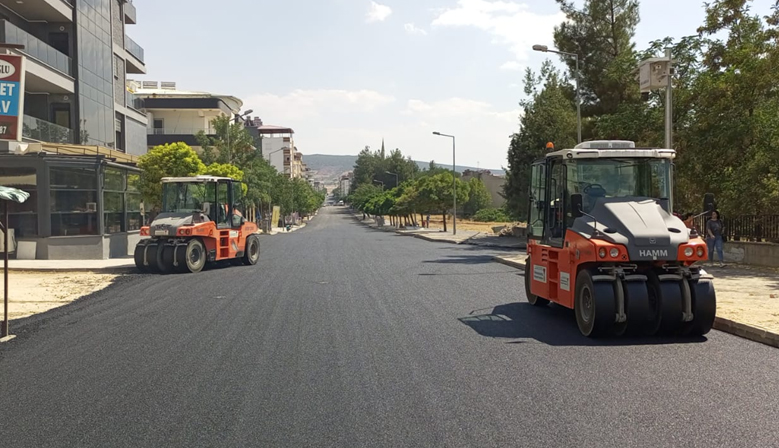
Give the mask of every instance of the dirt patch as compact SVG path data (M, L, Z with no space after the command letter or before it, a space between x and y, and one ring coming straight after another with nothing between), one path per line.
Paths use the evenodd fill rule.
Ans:
M776 270L755 268L742 266L726 266L725 268L713 267L704 268L714 276L714 281L717 298L717 316L749 325L756 326L775 333L779 333L779 274Z
M88 272L72 272L66 273L44 272L10 271L9 276L9 311L10 319L17 319L44 312L69 303L81 297L103 289L110 285L119 275L113 274L104 274ZM4 286L2 275L0 275L0 292ZM0 321L2 318L2 309L0 309Z

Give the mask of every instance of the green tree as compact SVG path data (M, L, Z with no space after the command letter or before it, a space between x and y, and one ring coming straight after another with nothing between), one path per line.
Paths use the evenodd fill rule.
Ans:
M447 231L446 211L451 209L454 200L453 183L454 178L451 172L437 174L433 176L423 177L418 180L417 186L420 204L429 212L437 211L441 213L443 218L444 231ZM468 198L468 185L457 178L455 184L456 186L457 202L461 204L467 202Z
M633 39L636 27L639 22L639 5L637 0L585 0L581 9L577 9L573 0L557 0L567 20L555 28L554 43L559 50L579 55L580 90L583 102L582 109L583 117L597 116L616 112L619 106L627 102L638 102L638 96L634 72L637 62ZM564 57L572 80L576 77L576 60L571 57ZM574 99L573 90L568 90L569 98Z
M469 196L468 201L463 205L463 210L467 216L472 216L478 211L489 207L492 201L489 192L481 179L475 177L468 180L469 192Z
M528 69L525 76L525 92L528 98L520 102L522 110L519 132L513 135L509 147L507 177L504 187L504 195L507 201L506 208L513 217L525 219L528 209L528 204L530 167L533 161L543 156L546 151L546 143L551 142L558 148L573 147L576 142L576 115L574 106L565 92L567 88L549 61L545 61L538 77Z
M161 178L166 177L186 177L199 175L205 173L206 167L192 148L183 143L174 143L154 147L146 154L139 158L138 165L142 170L138 186L148 210L159 210L161 206L162 192Z
M259 150L254 146L255 142L253 138L242 123L235 123L227 116L221 116L213 119L211 124L214 131L214 135L207 135L204 131L200 131L195 137L202 149L201 159L207 164L215 163L234 164L242 168L257 157L260 157Z
M245 173L234 165L215 163L211 164L206 166L204 174L220 177L227 177L239 181L243 181ZM249 188L244 182L242 185L242 192L245 196Z

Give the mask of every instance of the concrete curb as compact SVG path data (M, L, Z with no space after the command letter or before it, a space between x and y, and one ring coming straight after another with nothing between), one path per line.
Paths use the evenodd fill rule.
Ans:
M725 332L747 339L774 347L779 348L779 334L773 333L761 328L740 323L724 318L716 317L713 327L714 329Z
M779 348L779 334L774 333L759 327L752 326L727 319L719 317L715 317L713 328L719 331L732 334L750 340L774 347ZM526 264L522 261L517 261L504 258L505 257L495 256L492 261L519 269L524 270Z

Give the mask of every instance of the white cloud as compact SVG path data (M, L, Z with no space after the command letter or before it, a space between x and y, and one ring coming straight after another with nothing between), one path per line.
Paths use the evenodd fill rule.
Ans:
M501 70L510 71L517 71L521 70L522 66L519 62L515 61L509 61L505 63L500 67Z
M405 31L409 34L414 35L427 35L427 31L421 28L416 27L413 23L406 23L404 26Z
M379 22L383 21L389 17L392 12L391 8L385 5L380 4L374 1L371 1L370 9L366 16L366 20L368 23L375 22Z
M507 46L518 61L526 60L533 44L551 42L554 27L562 22L566 18L561 12L545 15L532 12L527 4L510 1L470 0L458 0L456 7L444 10L432 21L432 26L469 27L474 27L489 33L493 36L493 43Z

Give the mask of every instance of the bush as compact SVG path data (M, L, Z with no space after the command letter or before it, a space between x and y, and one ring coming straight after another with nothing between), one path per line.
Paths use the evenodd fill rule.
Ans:
M487 209L482 209L476 212L473 217L473 220L479 222L509 222L510 218L506 215L504 211L500 209L489 208Z

